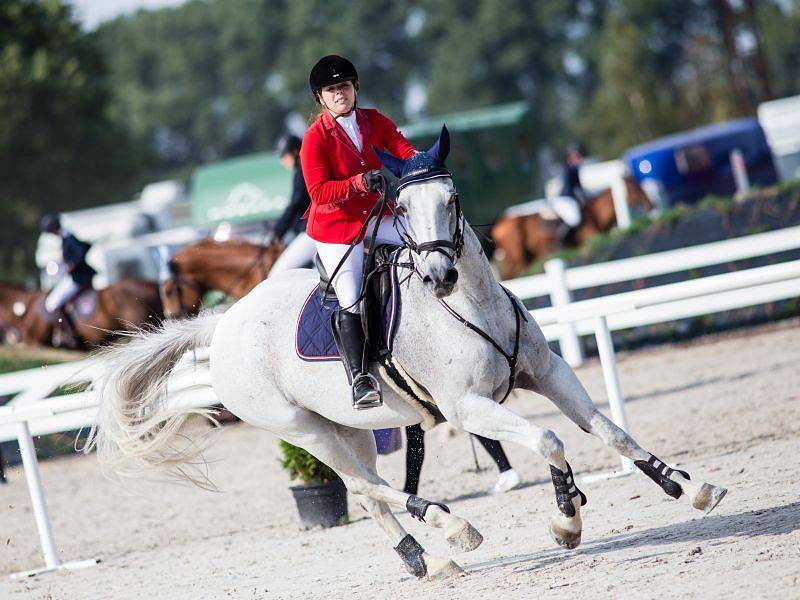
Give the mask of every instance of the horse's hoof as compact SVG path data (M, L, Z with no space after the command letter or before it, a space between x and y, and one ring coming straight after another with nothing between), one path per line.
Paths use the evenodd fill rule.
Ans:
M446 537L448 543L454 550L462 552L468 552L474 550L479 547L483 540L482 535L468 522L464 520L464 525L456 532Z
M703 483L702 487L694 498L692 502L693 507L703 511L707 514L711 512L721 501L727 493L727 489L723 487L712 485L707 483Z
M558 525L551 523L550 530L549 529L550 537L560 546L569 549L574 549L580 546L582 531L572 532L558 526Z
M432 556L426 556L427 574L428 581L440 581L463 574L464 572L460 566L451 560Z

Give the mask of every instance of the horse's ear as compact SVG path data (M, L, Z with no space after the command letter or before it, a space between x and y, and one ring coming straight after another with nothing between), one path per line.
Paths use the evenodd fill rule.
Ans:
M373 145L373 149L383 165L398 178L400 178L405 164L405 161L383 152Z
M450 139L449 132L444 124L439 137L432 147L428 150L428 154L437 158L443 163L446 159L450 150Z

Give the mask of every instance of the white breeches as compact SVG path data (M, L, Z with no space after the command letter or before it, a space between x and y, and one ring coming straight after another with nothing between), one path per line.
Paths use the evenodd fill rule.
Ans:
M339 304L350 312L357 313L361 311L356 303L360 291L364 259L364 241L355 246L342 265L332 281L332 285L339 300ZM328 274L331 275L350 247L350 244L338 244L315 241L316 250ZM380 223L376 238L378 243L403 244L394 225L395 217L389 216L384 216ZM373 234L374 218L369 221L367 229L368 240ZM402 232L403 225L397 224Z
M287 270L305 267L313 261L316 250L315 242L303 231L296 236L280 255L275 262L270 270L268 277Z
M45 309L50 313L52 313L59 309L67 302L75 296L79 290L79 286L73 281L71 277L67 276L62 278L50 292L47 297L44 304Z

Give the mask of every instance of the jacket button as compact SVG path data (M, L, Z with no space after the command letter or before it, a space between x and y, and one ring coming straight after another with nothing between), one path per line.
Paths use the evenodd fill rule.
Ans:
M365 162L363 160L361 163L361 166L365 166Z
M368 211L367 210L363 210L362 213L362 214L366 214L364 215L368 214Z
M365 193L362 193L360 194L362 198L363 197L365 196Z

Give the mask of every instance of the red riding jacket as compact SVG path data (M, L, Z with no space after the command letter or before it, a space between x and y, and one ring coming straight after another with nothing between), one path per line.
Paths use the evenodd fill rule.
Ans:
M415 149L404 137L390 119L373 109L356 108L356 116L361 138L362 152L358 151L344 130L333 118L326 109L305 133L300 154L303 175L311 198L311 206L305 215L308 219L307 232L312 239L328 243L350 243L355 240L363 223L379 197L378 193L370 193L363 187L362 174L368 170L381 169L381 164L372 146L406 160L415 153Z

